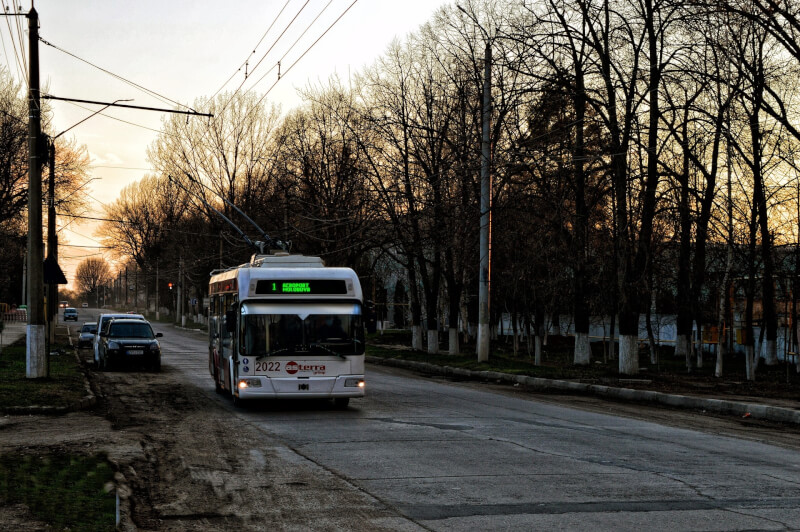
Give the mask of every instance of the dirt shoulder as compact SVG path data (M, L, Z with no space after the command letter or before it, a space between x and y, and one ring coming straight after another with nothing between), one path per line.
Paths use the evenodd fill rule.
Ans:
M131 370L87 373L98 399L95 409L58 416L0 416L0 453L55 454L106 454L117 470L117 488L121 496L122 530L262 530L268 521L283 529L397 530L404 527L405 520L346 481L317 466L235 416L228 400L181 382L179 371L168 366L161 374ZM24 506L0 506L0 529L48 530L47 525L36 520Z

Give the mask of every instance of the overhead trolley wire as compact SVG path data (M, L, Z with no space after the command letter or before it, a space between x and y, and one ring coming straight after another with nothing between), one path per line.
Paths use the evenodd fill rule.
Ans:
M263 55L253 68L251 73L255 71L260 65L264 60L269 53L277 44L280 40L294 23L307 6L311 0L307 0L300 9L291 20L269 48ZM240 85L236 92L238 92L246 81L246 77Z
M310 2L310 0L306 0L303 5L286 26L278 37L274 41L267 51L263 55L256 65L252 69L251 73L255 71L264 60L269 53L278 43L297 19ZM231 95L218 113L219 114L223 113L231 103L247 81L247 77L246 77ZM245 94L251 90L255 84L244 92Z
M333 0L329 0L325 6L317 15L305 29L286 51L276 64L272 67L260 78L254 83L254 86L261 82L268 74L274 70L276 66L282 62L285 58L294 48L301 39L305 36L308 31L316 22L333 2Z
M264 33L258 42L253 48L253 51L237 70L233 73L211 97L210 100L214 101L213 100L216 96L233 78L247 63L250 57L256 53L256 49L261 43L278 20L285 9L289 4L292 0L287 0L283 7L270 25Z
M324 36L341 20L359 0L354 0L326 29L283 73L282 77L290 71L313 47L317 45ZM248 113L249 114L255 111L271 91L277 84L281 80L280 76L267 90L251 109ZM330 1L304 31L300 38L305 34L319 17L327 8L331 3ZM265 74L245 92L248 92L264 79ZM280 60L284 59L288 53L297 43L300 39L298 38ZM235 95L235 92L228 101L229 104ZM272 71L276 67L272 67L268 72Z
M288 67L284 73L284 75L288 73L324 36L331 30L358 1L359 0L354 0L331 24L292 64ZM267 91L258 102L259 104L267 96L280 80L279 78Z

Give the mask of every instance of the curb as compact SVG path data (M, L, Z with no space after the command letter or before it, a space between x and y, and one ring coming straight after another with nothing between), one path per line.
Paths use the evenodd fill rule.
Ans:
M1 413L9 415L63 415L72 412L87 410L93 407L97 404L97 398L92 390L85 371L82 371L84 380L84 386L86 394L83 398L74 402L70 405L60 406L38 406L16 407L9 407L0 409ZM77 352L73 350L73 355L81 368L83 369L83 362Z
M366 361L370 363L415 370L435 375L454 376L474 380L494 380L511 384L523 385L535 390L546 391L558 391L602 397L623 401L658 404L681 409L703 410L715 413L742 416L777 422L800 424L800 410L762 404L670 394L647 390L641 390L550 379L488 371L475 371L447 366L440 366L429 363L367 356Z

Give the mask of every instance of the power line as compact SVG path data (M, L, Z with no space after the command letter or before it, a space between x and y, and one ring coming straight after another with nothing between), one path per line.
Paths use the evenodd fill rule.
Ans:
M9 30L9 34L12 46L14 50L15 62L17 68L20 72L20 78L24 80L27 88L28 86L27 69L24 65L24 61L20 58L20 54L24 55L24 46L18 52L15 40L15 35L10 23L9 17L6 17L7 26ZM5 11L8 11L9 9L4 0L3 5Z
M194 110L185 111L170 109L148 107L117 103L116 102L112 103L89 100L59 97L48 94L43 94L41 98L69 102L73 102L97 105L104 105L107 107L117 107L141 110L155 111L179 114L184 114L194 116L200 116L213 117L213 115L206 113L201 113Z
M40 42L91 66L107 74L136 88L145 93L165 102L171 103L177 106L185 108L191 111L196 112L193 108L184 104L178 102L140 85L90 62L45 40L40 38Z
M135 222L128 221L119 219L111 219L105 218L84 216L80 215L76 215L64 213L58 213L57 215L62 217L66 217L82 219L113 222L127 224L136 225Z
M59 247L73 247L77 248L98 249L114 249L113 247L109 246L90 246L84 245L64 244L59 244Z

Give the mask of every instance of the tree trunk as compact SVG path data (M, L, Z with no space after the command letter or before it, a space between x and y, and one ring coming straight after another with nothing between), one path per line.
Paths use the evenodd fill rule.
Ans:
M619 359L619 373L625 375L635 375L639 373L639 368L638 335L620 334Z

